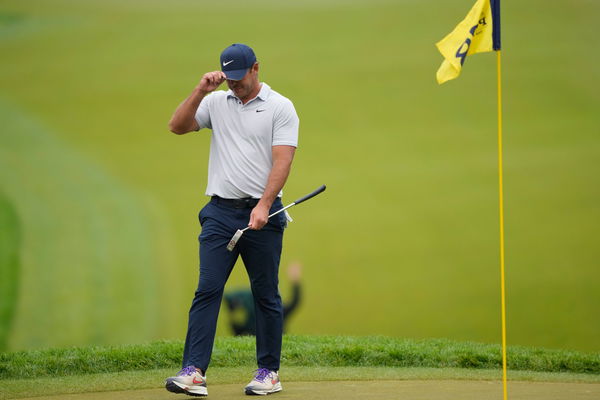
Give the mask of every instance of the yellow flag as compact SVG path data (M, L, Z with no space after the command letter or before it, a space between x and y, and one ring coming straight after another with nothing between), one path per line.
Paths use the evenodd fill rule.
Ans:
M453 31L435 45L445 58L437 72L436 76L439 84L458 77L465 60L468 55L495 50L493 49L493 24L492 11L490 7L490 0L477 0L477 1L464 20L459 23Z

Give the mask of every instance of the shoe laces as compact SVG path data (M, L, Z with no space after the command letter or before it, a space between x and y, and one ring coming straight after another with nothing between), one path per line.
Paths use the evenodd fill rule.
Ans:
M179 376L184 376L184 375L188 376L193 374L197 371L195 367L193 366L189 366L184 368L176 375Z
M261 382L264 382L266 378L269 374L271 372L269 369L265 368L260 368L255 371L256 372L254 380Z

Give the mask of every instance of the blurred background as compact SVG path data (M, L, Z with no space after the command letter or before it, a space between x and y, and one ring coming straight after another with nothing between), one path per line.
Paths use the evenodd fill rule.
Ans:
M260 78L293 101L301 120L300 144L283 199L287 203L325 183L329 190L311 202L291 210L293 220L285 235L281 280L282 298L290 298L290 286L284 268L295 259L302 263L302 302L286 326L288 334L385 335L416 338L438 337L496 343L501 341L495 54L470 56L459 79L438 87L434 75L442 60L434 45L463 19L475 0L315 0L288 2L271 0L214 2L191 0L163 1L155 0L3 0L0 9L0 350L95 344L138 343L161 338L183 339L198 272L198 211L204 205L210 131L175 136L166 127L175 107L188 95L205 72L218 69L220 51L231 43L242 42L254 47L261 65ZM502 2L508 344L600 351L600 162L600 58L595 38L600 3L592 0ZM240 262L230 278L227 290L247 287L247 276ZM217 335L232 335L223 307Z

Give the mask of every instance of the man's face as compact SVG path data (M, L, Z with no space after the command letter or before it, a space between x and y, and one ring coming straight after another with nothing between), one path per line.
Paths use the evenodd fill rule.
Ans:
M258 86L258 63L255 63L248 71L244 77L240 81L231 80L227 80L227 84L228 86L240 100L244 101L249 100L253 97L257 95L256 90Z

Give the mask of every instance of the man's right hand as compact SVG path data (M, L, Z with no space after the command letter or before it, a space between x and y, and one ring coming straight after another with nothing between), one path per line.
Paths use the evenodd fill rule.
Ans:
M202 100L206 95L219 87L226 79L225 74L221 71L214 71L204 74L202 78L190 96L179 105L169 123L169 128L171 132L178 134L184 134L192 131L196 131L201 128L195 118L195 114Z
M215 71L204 74L197 88L202 92L209 93L217 89L226 79L226 75L221 71Z

